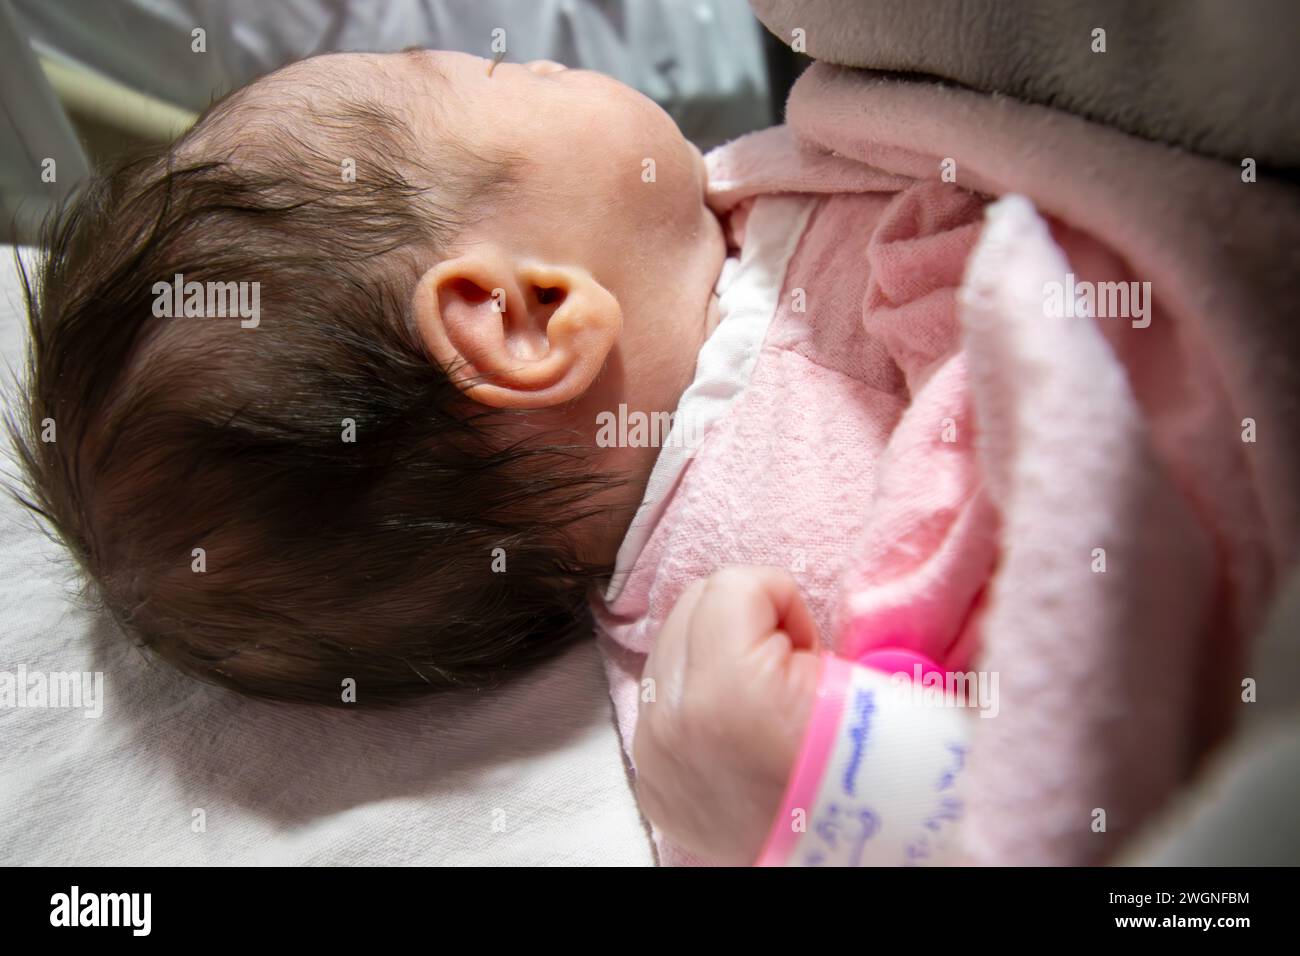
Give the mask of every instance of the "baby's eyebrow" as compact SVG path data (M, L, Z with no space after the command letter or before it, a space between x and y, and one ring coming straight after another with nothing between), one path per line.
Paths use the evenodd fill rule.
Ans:
M443 81L447 81L447 74L431 56L433 52L428 47L413 45L399 50L397 54L410 60L420 60L420 66Z

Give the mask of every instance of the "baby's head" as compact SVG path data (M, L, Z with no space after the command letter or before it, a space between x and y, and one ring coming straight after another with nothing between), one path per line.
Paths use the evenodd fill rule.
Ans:
M360 704L393 702L444 688L489 686L587 631L586 601L608 572L651 465L653 450L596 448L597 414L622 404L647 412L671 412L692 374L724 251L719 226L705 205L702 159L658 106L612 79L547 63L491 65L481 57L422 51L387 55L335 54L296 63L224 98L167 152L131 162L95 183L52 224L29 305L33 327L26 410L15 429L34 507L52 523L126 633L185 670L257 696L335 703L351 677Z

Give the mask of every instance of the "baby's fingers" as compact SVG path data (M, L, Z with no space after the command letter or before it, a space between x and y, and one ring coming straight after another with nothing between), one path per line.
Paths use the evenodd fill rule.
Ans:
M755 647L765 642L776 632L784 632L795 649L814 650L818 644L818 630L796 581L785 569L772 567L732 567L719 572L710 578L695 610L691 624L693 631L701 637L691 647L692 667L724 667Z

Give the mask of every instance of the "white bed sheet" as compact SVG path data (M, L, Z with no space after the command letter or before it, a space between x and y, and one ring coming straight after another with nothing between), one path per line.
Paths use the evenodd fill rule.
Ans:
M79 607L69 562L7 494L0 504L0 673L102 671L105 682L103 715L96 720L75 709L0 707L0 864L104 865L295 864L653 864L652 851L628 782L596 646L590 641L506 691L470 700L431 700L409 709L386 713L338 712L257 702L184 678L130 645L103 616ZM23 337L23 307L10 249L0 246L0 352L8 368L19 369ZM4 473L15 475L5 440Z

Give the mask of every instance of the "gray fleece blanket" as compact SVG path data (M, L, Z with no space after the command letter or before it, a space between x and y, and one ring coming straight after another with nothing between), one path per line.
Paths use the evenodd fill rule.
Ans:
M1238 163L1250 157L1261 167L1300 169L1300 54L1300 2L1293 0L1026 0L750 0L759 18L776 37L817 59L841 65L933 75L983 92L998 93L1071 112L1129 133Z

